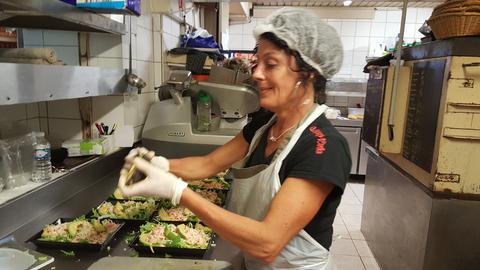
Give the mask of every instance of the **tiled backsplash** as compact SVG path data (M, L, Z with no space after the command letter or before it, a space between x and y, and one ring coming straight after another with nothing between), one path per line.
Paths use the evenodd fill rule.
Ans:
M78 50L78 33L70 31L37 30L31 29L23 29L24 48L33 48L46 47L54 49L59 59L63 61L67 65L79 65Z
M341 69L335 78L368 78L368 74L363 73L363 68L366 63L365 57L373 55L373 51L374 47L381 43L386 44L387 48L391 48L395 45L396 38L400 30L401 14L401 10L397 8L376 8L373 19L369 20L361 19L326 19L325 21L330 25L335 28L341 37L344 48L344 61ZM254 27L264 19L260 18L253 18L251 22L247 24L242 24L230 25L229 32L229 40L228 49L235 49L252 50L255 45L255 40L252 33ZM432 8L408 8L406 19L404 41L408 43L415 41L419 41L423 35L417 31L427 18L431 16Z

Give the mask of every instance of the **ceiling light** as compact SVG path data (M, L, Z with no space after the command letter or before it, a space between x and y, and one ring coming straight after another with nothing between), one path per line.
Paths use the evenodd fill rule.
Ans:
M343 5L346 6L350 6L352 3L352 1L350 0L345 0L347 1L343 1Z

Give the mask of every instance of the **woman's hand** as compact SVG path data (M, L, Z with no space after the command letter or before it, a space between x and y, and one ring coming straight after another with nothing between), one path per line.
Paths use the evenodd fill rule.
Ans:
M118 186L123 194L128 197L137 195L161 197L162 198L170 199L174 205L179 204L183 191L188 186L186 182L172 174L140 157L134 157L132 161L131 165L135 165L138 170L143 173L147 178L132 185L126 185L128 171L124 169L121 172L118 184Z
M139 148L132 149L129 153L125 158L125 162L124 169L128 171L132 165L133 161L136 157L142 157L157 167L167 172L169 171L170 167L169 160L162 156L155 156L155 152L154 151L150 151L147 149L143 147L139 147Z

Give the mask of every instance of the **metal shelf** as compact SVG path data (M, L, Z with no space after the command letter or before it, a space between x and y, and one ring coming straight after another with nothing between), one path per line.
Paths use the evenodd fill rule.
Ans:
M124 24L114 21L109 18L95 13L87 12L69 4L56 0L0 0L0 25L8 27L47 29L86 32L101 32L121 35L126 33L126 28Z
M127 87L125 78L126 70L122 69L114 69L94 67L78 66L69 66L26 64L0 63L0 80L2 83L0 86L0 105L5 105L43 101L78 98L84 97L117 94L123 93Z
M171 67L175 67L186 68L186 64L176 63L168 63L167 61L167 66ZM203 69L206 70L210 70L211 68L211 66L204 66Z

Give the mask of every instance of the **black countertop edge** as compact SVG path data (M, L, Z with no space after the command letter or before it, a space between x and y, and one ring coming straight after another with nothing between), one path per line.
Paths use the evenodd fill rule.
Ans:
M413 60L433 58L452 56L460 56L471 57L480 56L480 37L475 36L473 37L460 37L434 41L411 47L407 47L402 50L402 60Z
M406 171L400 166L391 160L380 152L373 153L369 146L366 150L370 153L383 159L394 168L398 171L404 175L413 183L425 192L429 197L436 199L456 199L461 200L480 201L480 194L461 194L441 192L436 192L430 189L424 185L413 176Z
M118 173L123 163L123 159L131 148L124 148L109 155L100 157L96 160L77 169L67 174L53 180L39 187L4 204L0 205L0 238L7 236L21 227L44 215L52 209L68 200L103 178L113 173Z

